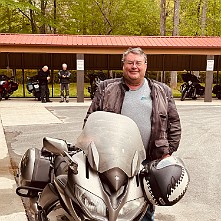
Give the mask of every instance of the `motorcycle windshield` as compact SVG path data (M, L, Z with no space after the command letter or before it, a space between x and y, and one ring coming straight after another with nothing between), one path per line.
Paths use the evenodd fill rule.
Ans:
M95 147L96 151L92 151L93 152L93 156L96 166L89 162L93 169L97 170L98 172L102 173L112 168L117 167L121 169L126 173L128 177L132 177L134 174L134 167L138 170L142 161L144 160L146 156L145 151L139 130L135 122L129 118L125 116L118 114L108 112L98 111L91 114L90 115L81 134L80 135L77 140L76 146L80 148L84 151L87 156L91 155L91 147Z
M196 83L200 83L199 79L197 78L198 77L190 73L185 73L187 74L183 74L181 75L184 82L192 81L192 82Z

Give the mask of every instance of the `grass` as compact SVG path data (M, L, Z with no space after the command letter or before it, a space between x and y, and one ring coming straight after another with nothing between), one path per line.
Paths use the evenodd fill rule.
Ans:
M12 97L24 97L24 93L23 86L22 84L19 84L18 90L17 90L13 93ZM71 83L70 86L70 97L76 97L77 95L77 88L76 83ZM60 84L54 84L53 87L53 97L60 97ZM90 97L90 93L89 95L87 88L91 85L89 83L85 83L84 88L84 96L86 97ZM25 84L25 97L33 97L33 96L31 93L30 95L27 89ZM52 85L49 85L50 95L51 97L52 95Z
M172 89L173 97L178 98L182 97L181 96L180 89L180 85L183 83L178 83L176 88L174 89Z
M24 97L23 90L23 85L21 84L19 84L19 86L18 90L13 93L12 97ZM71 83L70 86L70 96L72 97L76 97L77 95L77 88L76 83ZM60 97L60 84L54 84L53 87L53 97ZM177 88L172 90L174 98L180 98L181 96L180 89L180 85L183 83L178 83L177 86ZM89 83L85 83L84 88L84 96L86 97L90 97L90 93L89 95L87 88L91 85ZM25 85L25 97L33 97L33 95L28 93L28 92ZM49 85L50 93L50 97L52 94L52 85ZM200 84L203 86L205 86L205 84L203 83Z

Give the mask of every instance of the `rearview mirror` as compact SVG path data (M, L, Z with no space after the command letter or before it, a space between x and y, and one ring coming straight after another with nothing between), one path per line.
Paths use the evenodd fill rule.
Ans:
M48 151L56 155L64 155L66 151L67 153L68 151L67 143L64 140L58 139L48 137L44 137L46 138L43 138L43 147Z

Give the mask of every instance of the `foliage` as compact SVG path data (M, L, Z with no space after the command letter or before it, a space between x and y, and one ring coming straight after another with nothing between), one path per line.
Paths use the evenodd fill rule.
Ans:
M74 0L0 0L0 32L21 33L47 33L97 35L160 35L160 0ZM198 36L203 34L202 25L202 20L203 0L180 0L180 6L179 35ZM221 0L207 0L208 2L206 9L206 20L205 35L220 36L221 30L221 18L219 15L221 8ZM174 0L166 0L166 35L172 35L173 27L174 5Z

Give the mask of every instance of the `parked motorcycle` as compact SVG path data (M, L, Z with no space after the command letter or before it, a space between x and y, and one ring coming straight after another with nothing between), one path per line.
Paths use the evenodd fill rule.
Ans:
M190 73L185 73L187 74L182 74L182 78L185 83L183 83L180 87L181 97L181 101L185 100L185 98L192 98L193 100L197 99L197 96L201 96L204 95L205 89L205 87L201 86L200 83L199 79L194 75Z
M41 151L35 148L28 149L22 158L20 163L18 177L19 177L18 186L16 193L21 196L28 197L37 221L56 220L85 221L93 220L98 221L141 221L147 209L150 204L166 206L173 205L179 201L183 196L187 189L189 181L189 175L183 163L177 158L171 156L160 161L155 160L148 164L141 165L145 158L145 151L138 127L133 120L125 116L113 113L99 111L91 114L88 119L84 128L77 141L75 146L68 145L65 141L48 137L43 139L43 148Z
M39 84L38 77L36 74L35 76L26 78L28 79L26 86L27 89L30 94L33 94L34 97L38 99L39 102L41 99L41 95L40 88Z
M104 73L100 72L102 73L95 74L91 74L89 75L90 83L90 87L88 87L88 91L90 95L90 98L93 99L94 97L95 92L100 81L104 81L106 79L106 75L105 77Z
M214 93L218 99L221 99L221 85L217 84L213 87L212 92L213 93Z
M0 100L1 102L2 98L5 98L5 100L9 99L10 95L12 95L14 91L16 91L18 88L18 83L17 83L13 81L13 77L10 78L5 75L0 75Z

